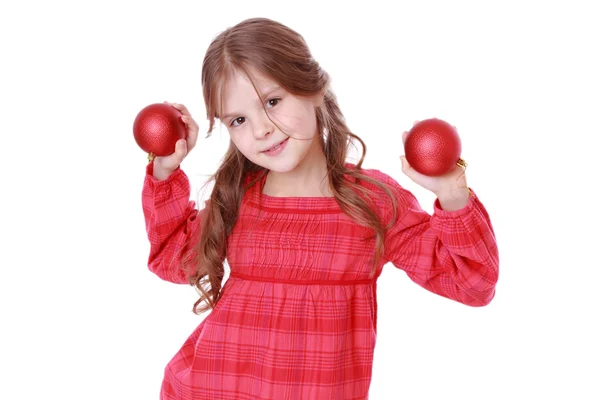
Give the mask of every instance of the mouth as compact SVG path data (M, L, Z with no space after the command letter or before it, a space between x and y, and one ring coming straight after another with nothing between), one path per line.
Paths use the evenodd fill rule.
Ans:
M278 149L279 147L280 146L288 140L289 140L289 137L284 140L269 148L261 152L269 152L269 151Z

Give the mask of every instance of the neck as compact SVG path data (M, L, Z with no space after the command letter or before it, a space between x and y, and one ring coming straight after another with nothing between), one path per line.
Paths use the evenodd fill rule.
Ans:
M333 195L330 189L327 171L326 159L322 149L320 147L318 151L311 152L296 168L291 171L282 173L274 171L269 171L263 189L263 193L270 196L281 197L332 197Z

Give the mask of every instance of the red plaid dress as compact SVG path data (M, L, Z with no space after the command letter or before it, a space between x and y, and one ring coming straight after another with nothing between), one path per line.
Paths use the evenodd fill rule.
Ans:
M452 212L442 210L436 198L432 216L425 212L412 194L387 175L377 170L363 169L364 173L391 184L398 202L399 219L386 235L384 255L373 278L369 278L375 247L375 239L364 240L372 231L357 224L342 212L334 197L273 197L262 194L263 179L246 192L235 227L228 238L227 258L231 273L222 288L223 296L165 367L160 399L245 400L271 399L282 400L368 400L377 325L376 281L387 262L405 271L412 280L432 292L472 306L486 305L493 298L498 274L498 250L489 216L473 190L467 206ZM151 162L147 167L142 196L143 208L150 245L148 268L164 280L184 284L187 280L176 255L198 239L201 216L190 196L190 183L180 167L164 181L153 179ZM391 204L384 195L372 197L378 204L376 212L388 222L391 217Z

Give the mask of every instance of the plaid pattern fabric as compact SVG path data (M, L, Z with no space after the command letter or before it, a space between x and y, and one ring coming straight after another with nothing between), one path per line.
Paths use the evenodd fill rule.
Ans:
M334 198L314 197L279 198L261 194L264 177L245 194L236 224L228 239L227 259L232 272L223 287L223 297L183 344L165 368L160 399L226 399L230 400L291 399L368 400L377 325L376 281L388 261L406 272L411 279L433 293L473 306L486 305L493 297L498 274L498 250L489 216L473 190L466 208L451 212L442 210L436 199L433 217L421 209L415 197L387 175L379 171L363 169L364 173L390 184L398 202L399 219L386 234L384 256L378 264L375 276L369 277L374 256L375 241L370 230L357 224L342 212ZM202 214L190 198L190 184L181 168L164 181L153 179L151 162L147 167L142 199L148 237L151 243L148 268L162 279L177 283L188 283L178 262L179 255L198 239ZM387 223L391 217L391 203L383 196L374 196L377 214Z

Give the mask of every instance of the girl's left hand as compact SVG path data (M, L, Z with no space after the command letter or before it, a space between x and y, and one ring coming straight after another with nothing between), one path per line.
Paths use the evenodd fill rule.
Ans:
M402 172L406 175L414 182L440 197L440 194L451 194L459 190L467 188L465 169L457 164L453 170L443 175L434 177L423 175L412 168L404 155L400 156L402 164ZM404 144L408 131L402 133L402 140ZM419 122L416 120L413 126Z

